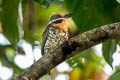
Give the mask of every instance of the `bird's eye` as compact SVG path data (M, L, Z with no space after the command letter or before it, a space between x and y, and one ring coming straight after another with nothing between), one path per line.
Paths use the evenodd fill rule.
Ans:
M53 20L60 18L62 18L62 16L60 15L54 15L50 17L50 21Z
M58 18L62 18L62 16L60 15L55 16Z

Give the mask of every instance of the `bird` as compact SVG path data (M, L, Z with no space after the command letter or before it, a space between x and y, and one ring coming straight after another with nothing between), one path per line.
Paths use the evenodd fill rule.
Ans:
M47 54L51 52L62 44L69 39L68 22L69 18L73 17L72 16L72 13L66 13L68 14L62 13L56 13L54 14L50 17L48 25L44 31L42 35L42 44L41 51L42 55Z

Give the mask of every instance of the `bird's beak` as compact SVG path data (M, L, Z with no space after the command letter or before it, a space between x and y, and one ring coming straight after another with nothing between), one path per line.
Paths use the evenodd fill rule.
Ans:
M69 13L67 14L66 14L62 17L67 18L68 18L72 17L73 13Z

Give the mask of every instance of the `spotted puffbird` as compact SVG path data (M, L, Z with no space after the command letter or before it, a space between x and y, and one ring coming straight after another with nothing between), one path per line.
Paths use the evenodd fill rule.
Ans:
M63 13L57 13L53 14L50 18L47 28L45 30L42 35L42 49L41 47L42 55L43 55L51 52L59 46L64 42L67 40L68 40L69 36L68 27L68 20L72 15L72 13L65 14Z

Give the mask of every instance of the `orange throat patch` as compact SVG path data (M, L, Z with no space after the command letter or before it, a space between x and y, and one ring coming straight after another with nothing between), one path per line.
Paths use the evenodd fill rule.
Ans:
M68 24L67 20L65 20L60 23L53 23L52 25L53 27L57 27L65 32L68 32Z

